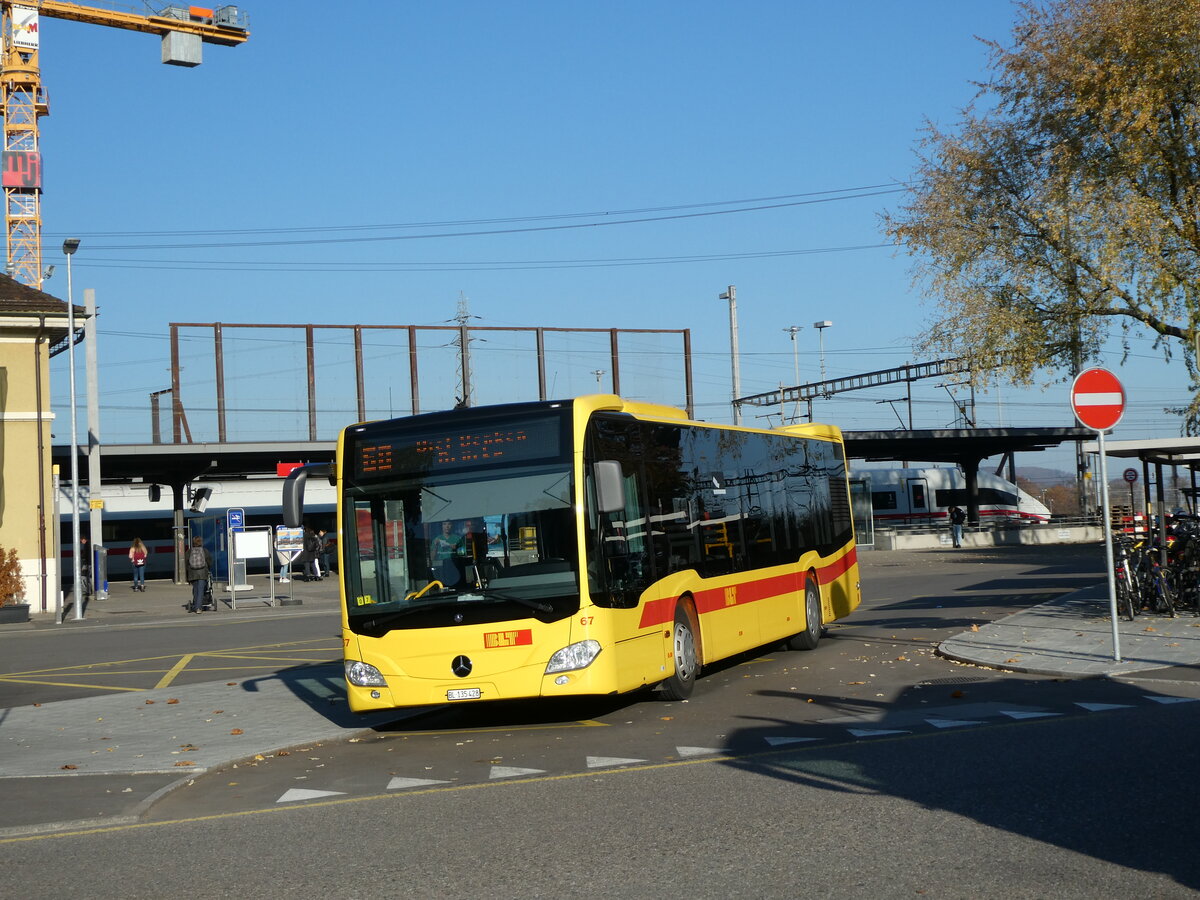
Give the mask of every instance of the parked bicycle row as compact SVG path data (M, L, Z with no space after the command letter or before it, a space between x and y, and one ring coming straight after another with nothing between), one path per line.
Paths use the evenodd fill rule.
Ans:
M1169 517L1166 529L1154 528L1145 534L1111 532L1118 613L1131 621L1139 613L1173 616L1182 608L1200 617L1200 518L1192 516Z

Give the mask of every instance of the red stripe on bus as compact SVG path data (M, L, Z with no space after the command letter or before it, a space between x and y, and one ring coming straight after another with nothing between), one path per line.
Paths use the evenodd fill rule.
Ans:
M804 589L805 572L793 572L693 592L698 613L703 614L731 606L747 604L789 593L798 593ZM665 597L646 601L638 627L644 628L668 624L673 620L677 597ZM840 558L816 570L819 584L827 584L846 574L857 562L857 548L853 548Z

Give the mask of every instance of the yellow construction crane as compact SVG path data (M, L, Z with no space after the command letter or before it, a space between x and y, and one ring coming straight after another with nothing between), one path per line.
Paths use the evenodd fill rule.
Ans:
M162 63L190 67L201 64L202 42L234 47L249 38L248 19L235 5L212 8L174 4L146 13L129 10L109 9L56 0L0 0L0 11L3 45L0 60L0 116L3 120L4 140L0 170L5 202L7 253L7 273L19 282L40 289L43 280L40 203L42 188L39 119L49 113L48 95L42 85L38 57L40 44L39 19L43 16L160 35L162 39Z

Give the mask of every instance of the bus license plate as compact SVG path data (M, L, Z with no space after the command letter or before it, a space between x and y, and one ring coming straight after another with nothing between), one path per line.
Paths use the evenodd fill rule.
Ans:
M447 691L447 700L453 701L456 700L472 700L481 698L481 688L471 688L469 689L452 689Z

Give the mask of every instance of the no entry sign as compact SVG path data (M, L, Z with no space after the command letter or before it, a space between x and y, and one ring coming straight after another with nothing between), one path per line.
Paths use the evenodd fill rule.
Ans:
M1071 391L1071 405L1077 419L1083 426L1102 432L1111 429L1121 420L1125 407L1125 394L1120 381L1110 372L1101 368L1093 368L1081 372L1074 380Z

